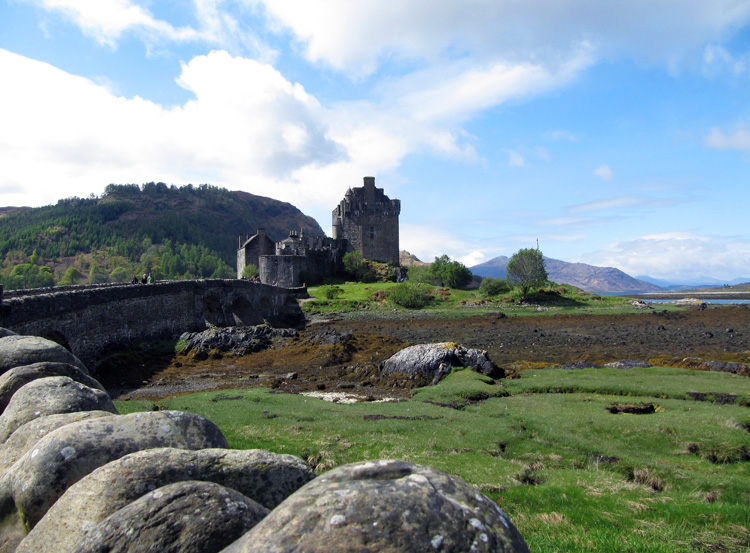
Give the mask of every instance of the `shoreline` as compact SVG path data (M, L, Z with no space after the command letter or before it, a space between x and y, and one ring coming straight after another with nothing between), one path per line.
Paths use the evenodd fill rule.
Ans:
M695 291L673 292L658 292L635 294L623 294L623 297L627 297L646 301L650 299L657 300L703 299L710 300L710 299L725 300L750 300L750 291L705 291L693 290Z

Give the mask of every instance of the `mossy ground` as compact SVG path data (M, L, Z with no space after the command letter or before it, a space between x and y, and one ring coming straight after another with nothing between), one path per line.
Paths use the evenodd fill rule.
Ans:
M205 415L221 427L233 448L262 448L304 457L321 472L345 463L374 458L402 459L435 467L472 482L507 511L534 551L747 551L750 546L750 464L747 459L750 419L748 407L693 400L686 391L732 390L743 397L750 396L750 381L744 376L655 367L619 371L604 369L525 371L515 380L494 382L469 370L457 370L437 386L415 390L409 400L391 403L334 404L309 397L260 388L202 393L163 399L157 407L189 411ZM612 414L607 407L625 400L629 403L654 403L660 408L649 414ZM154 408L152 402L117 402L121 412ZM551 383L566 381L569 388L564 394L550 389Z

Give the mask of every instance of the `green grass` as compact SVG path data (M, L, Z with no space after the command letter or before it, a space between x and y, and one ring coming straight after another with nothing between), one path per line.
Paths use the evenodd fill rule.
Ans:
M396 283L358 283L348 282L336 285L342 290L333 300L325 297L326 286L308 288L313 299L304 303L303 310L310 315L335 313L342 318L355 318L359 316L373 317L380 313L390 317L395 313L413 317L434 317L449 318L501 311L509 315L538 316L566 313L597 314L615 314L644 312L633 305L628 298L613 296L604 296L588 293L569 285L553 285L546 288L547 293L532 293L528 302L520 303L520 294L516 291L488 298L484 297L478 290L464 290L436 287L433 301L421 310L405 309L381 297ZM666 310L687 309L669 304L659 307Z
M376 458L401 459L429 465L461 477L478 486L508 512L533 551L645 551L650 552L747 551L750 546L750 463L744 455L750 443L750 411L748 407L687 399L690 391L728 393L750 398L750 379L725 374L656 367L625 370L604 369L524 371L519 379L497 383L469 370L455 371L437 386L417 389L410 400L396 403L333 404L316 399L258 389L199 393L162 400L159 407L200 413L220 426L232 448L262 448L304 457L321 472L341 464ZM646 415L610 414L606 407L618 403L652 402L660 406L656 413ZM152 402L116 402L120 412L152 409ZM567 393L550 393L559 384Z

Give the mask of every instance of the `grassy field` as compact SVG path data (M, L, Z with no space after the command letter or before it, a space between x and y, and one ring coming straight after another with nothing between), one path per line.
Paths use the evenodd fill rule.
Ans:
M421 309L415 310L406 309L395 304L388 299L388 291L397 284L391 282L365 283L348 282L343 284L312 287L308 290L311 298L301 306L307 315L335 316L345 319L364 317L390 316L395 312L413 317L428 317L451 318L501 311L508 315L523 316L533 316L576 313L581 314L610 314L641 313L644 309L635 306L630 298L618 296L605 296L587 292L569 285L553 285L532 294L526 302L520 301L520 294L517 290L487 298L476 289L466 290L436 287L430 304ZM658 309L670 311L685 309L671 304L661 304ZM327 299L326 293L332 286L338 289L338 293Z
M750 551L750 408L750 379L728 374L655 367L643 369L528 370L518 378L497 383L469 370L457 370L437 386L418 389L407 402L335 404L318 399L260 389L199 393L160 400L158 408L189 411L208 417L223 430L232 448L261 448L303 457L320 472L345 463L378 458L401 459L427 465L455 474L474 484L507 511L533 551L651 552ZM612 414L613 405L653 406L651 414ZM153 409L152 402L115 402L121 413Z

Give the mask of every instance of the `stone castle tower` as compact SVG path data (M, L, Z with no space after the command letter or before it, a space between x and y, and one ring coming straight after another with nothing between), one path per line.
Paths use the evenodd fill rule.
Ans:
M332 232L334 240L347 240L347 251L359 250L364 258L381 262L389 262L399 265L399 226L400 200L392 200L384 194L383 189L375 187L375 177L364 177L364 187L349 189L344 198L332 212Z

